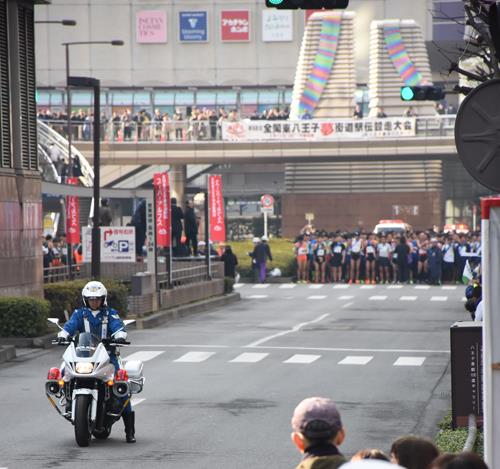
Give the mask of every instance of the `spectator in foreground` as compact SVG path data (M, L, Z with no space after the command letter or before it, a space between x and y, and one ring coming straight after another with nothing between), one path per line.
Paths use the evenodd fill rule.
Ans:
M295 408L291 423L293 431L291 436L294 444L303 455L302 461L296 469L335 469L343 465L347 461L338 449L345 438L345 433L337 407L331 399L318 397L306 398Z
M428 469L431 463L439 456L439 452L436 446L429 440L414 436L405 436L394 441L391 447L391 462L402 466L407 469Z
M363 459L355 461L351 461L340 467L343 469L403 469L401 466L393 464L389 462L384 460L370 459Z
M469 452L466 452L458 454L445 454L441 456L434 460L429 469L488 469L488 466L484 462L477 454Z
M367 460L369 459L376 460L389 461L389 458L385 455L383 451L376 449L362 449L352 456L351 461Z
M224 252L221 257L221 261L225 262L224 263L224 276L229 277L234 279L236 276L236 266L238 265L238 261L236 256L233 252L231 246L226 246Z

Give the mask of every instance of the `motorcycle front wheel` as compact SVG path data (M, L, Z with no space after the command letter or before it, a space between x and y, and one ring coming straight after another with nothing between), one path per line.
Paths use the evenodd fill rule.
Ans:
M93 436L97 439L106 439L110 436L111 430L111 425L106 425L108 426L103 427L103 429L98 430L96 429L92 432Z
M75 405L75 417L74 421L75 437L78 446L83 447L89 446L91 435L91 421L90 417L91 407L91 395L77 395Z

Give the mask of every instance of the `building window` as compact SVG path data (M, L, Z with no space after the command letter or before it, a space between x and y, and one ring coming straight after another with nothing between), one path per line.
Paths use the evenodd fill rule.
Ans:
M464 13L464 5L462 1L452 0L434 0L432 13L433 19L433 41L451 41L462 40L464 37L464 32L465 28L464 24L465 20Z

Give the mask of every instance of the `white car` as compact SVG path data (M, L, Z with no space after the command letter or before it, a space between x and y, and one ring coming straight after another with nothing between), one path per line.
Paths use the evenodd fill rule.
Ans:
M374 227L373 233L378 234L383 234L385 235L389 233L395 233L404 234L412 230L412 227L408 224L401 220L380 220L378 224Z

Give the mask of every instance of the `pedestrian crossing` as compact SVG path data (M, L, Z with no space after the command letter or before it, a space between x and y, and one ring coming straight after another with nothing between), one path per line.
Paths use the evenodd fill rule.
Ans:
M292 283L270 284L271 283L258 284L234 283L233 288L236 289L240 289L244 287L248 287L254 289L267 289L274 286L280 289L286 289L305 288L313 290L326 289L342 290L349 289L371 290L376 289L398 290L405 287L417 290L431 290L429 289L448 291L454 291L458 289L458 285L444 285L440 286L422 285L419 284L415 285L389 284L366 285L344 284L302 284Z
M417 301L419 297L408 295L403 295L398 298L393 298L390 300L406 301L404 302L413 301ZM271 295L257 294L254 294L243 297L247 299L259 300L263 300L271 297ZM373 295L368 298L369 301L384 301L389 300L389 297L386 295ZM448 296L433 296L427 300L434 302L445 302L449 300ZM328 295L311 295L306 297L307 300L325 300L329 298ZM355 296L351 295L340 295L342 296L332 298L337 299L342 301L346 301L355 299ZM286 297L285 299L293 300L296 297Z
M341 357L337 356L308 353L292 353L289 357L282 353L256 352L243 352L234 356L234 353L197 350L193 350L185 353L179 356L169 357L168 361L177 364L199 364L220 359L218 358L223 357L223 362L234 364L255 364L266 361L278 362L289 365L309 365L319 361L326 360L340 366L365 366L369 364L378 364L382 361L387 365L387 361L384 357L385 353L381 353L377 356L373 355L346 355ZM427 360L428 356L421 356L403 355L389 361L395 367L422 367ZM144 359L141 361L149 361L164 355L167 351L138 351L124 358L128 360ZM447 355L446 350L438 353ZM135 404L138 405L141 400L136 400ZM383 350L379 352L387 352Z

